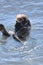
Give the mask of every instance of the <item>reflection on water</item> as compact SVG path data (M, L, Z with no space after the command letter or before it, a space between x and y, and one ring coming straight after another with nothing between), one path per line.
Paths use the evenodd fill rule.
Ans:
M13 39L13 37L11 36L7 38L1 35L3 34L0 32L0 65L37 65L35 64L39 65L43 65L43 21L42 23L43 19L43 0L38 1L40 0L0 0L0 23L4 24L5 28L9 31L9 30L13 31L14 29L14 28L16 17L17 14L22 13L26 14L29 18L31 22L31 24L32 26L30 35L25 42L21 43L20 43Z

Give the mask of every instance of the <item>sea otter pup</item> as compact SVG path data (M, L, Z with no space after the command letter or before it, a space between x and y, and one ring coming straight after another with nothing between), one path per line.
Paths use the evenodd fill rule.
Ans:
M22 40L26 38L27 34L28 36L31 28L31 24L27 16L23 14L18 14L16 18L15 31L16 35L20 38L18 39L22 39Z

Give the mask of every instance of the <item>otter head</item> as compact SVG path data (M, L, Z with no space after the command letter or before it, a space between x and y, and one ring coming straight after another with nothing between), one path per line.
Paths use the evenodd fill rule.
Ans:
M31 25L29 20L27 16L23 14L18 14L16 18L16 23L19 23L23 25L23 26L27 24L30 26Z

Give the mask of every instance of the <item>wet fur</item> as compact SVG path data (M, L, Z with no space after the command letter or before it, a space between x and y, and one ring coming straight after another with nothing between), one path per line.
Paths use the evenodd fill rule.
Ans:
M23 14L19 14L18 16L17 14L16 21L15 28L15 32L19 38L21 38L25 37L28 32L29 34L29 32L31 28L31 24L27 16Z

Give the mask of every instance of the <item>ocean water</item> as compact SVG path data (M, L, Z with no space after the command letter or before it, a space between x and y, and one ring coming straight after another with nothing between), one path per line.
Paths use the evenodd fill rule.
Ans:
M31 23L31 30L30 35L25 42L21 43L20 43L13 39L13 37L11 36L8 38L4 38L2 35L1 30L0 33L0 65L43 65L43 0L0 0L0 24L3 24L7 30L8 31L14 31L14 27L16 19L16 15L22 13L28 16L29 19Z

